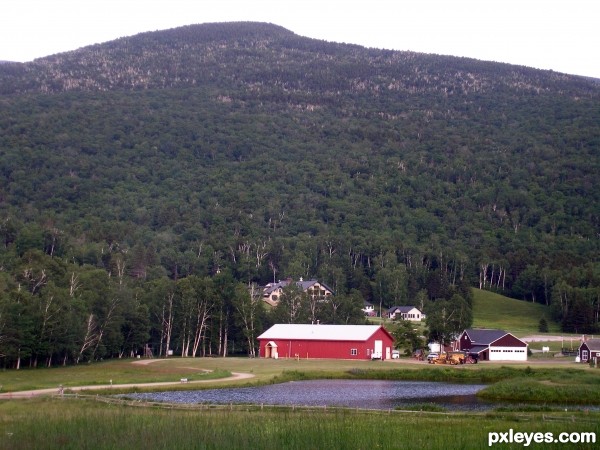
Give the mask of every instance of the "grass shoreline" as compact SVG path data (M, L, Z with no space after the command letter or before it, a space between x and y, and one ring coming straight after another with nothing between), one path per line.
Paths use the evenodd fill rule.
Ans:
M340 449L391 448L421 449L474 448L488 448L488 433L515 429L522 432L590 432L600 435L600 414L595 412L527 412L451 413L428 411L387 411L324 409L259 408L250 406L210 408L189 410L152 407L119 406L86 399L73 400L46 397L14 402L0 402L0 448L21 449L41 448L48 449L165 449L169 448L236 449L248 448L265 449L296 449L317 448ZM588 444L577 448L594 448L596 444Z
M490 384L489 386L478 393L477 396L490 401L502 401L549 404L600 405L600 373L584 372L577 369L534 369L530 367L520 368L502 366L498 368L484 368L476 370L458 370L451 368L433 369L376 371L358 370L339 375L316 373L284 372L281 376L273 378L273 382L281 382L314 379L339 378L361 379L427 381L441 382Z
M258 405L194 405L187 407L134 402L130 405L102 401L103 395L50 396L0 401L0 448L21 449L141 449L148 450L174 448L228 449L247 448L250 442L255 449L302 449L311 448L348 449L382 448L447 449L450 442L453 448L488 448L488 433L513 429L523 432L594 432L600 437L600 411L569 407L567 412L549 404L552 397L543 393L544 401L505 410L481 411L431 411L435 406L416 404L409 410L378 411L342 408L262 407ZM600 371L581 366L557 367L550 364L535 368L515 365L498 366L489 364L465 367L434 367L403 362L379 363L348 361L275 361L229 358L225 359L176 359L132 366L131 361L104 363L78 368L28 370L20 373L0 371L0 384L16 386L52 386L60 380L81 384L102 383L108 376L116 382L156 379L173 380L186 375L192 378L203 370L253 373L256 377L235 382L215 381L208 384L181 384L159 389L198 389L265 384L307 379L325 379L329 378L469 382L489 382L491 387L498 386L501 392L512 394L515 386L522 384L535 393L531 386L557 391L584 387L578 395L600 387ZM588 444L577 448L593 448L598 444Z
M64 386L65 392L74 387L99 385L98 389L86 391L99 394L175 390L195 390L233 386L253 386L311 379L360 379L424 381L490 384L477 395L487 400L551 404L556 403L567 404L600 405L600 370L582 366L558 367L551 364L531 366L517 365L481 365L450 367L403 363L377 364L352 361L282 361L254 360L242 358L225 358L216 360L212 358L181 359L155 360L152 364L138 365L128 361L105 363L59 369L33 369L22 371L0 371L0 384L2 393ZM223 379L233 372L246 372L255 375L251 379L228 381ZM187 378L191 381L202 379L213 380L209 383L196 383L176 384L182 378ZM168 386L143 386L142 383L167 382L175 383ZM122 388L119 384L136 384L135 388ZM114 385L106 389L110 377Z

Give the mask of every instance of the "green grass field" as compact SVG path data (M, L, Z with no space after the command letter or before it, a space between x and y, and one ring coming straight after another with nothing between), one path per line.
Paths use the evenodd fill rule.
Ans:
M101 385L111 378L115 384L172 380L185 375L192 381L203 376L204 370L212 370L224 376L234 372L252 373L255 378L235 381L214 380L204 385L175 385L176 390L250 385L299 379L352 377L357 378L438 380L473 382L497 382L493 395L502 396L516 392L524 398L533 395L536 401L529 410L479 413L375 411L314 408L278 408L247 405L212 407L198 405L187 407L146 405L142 402L132 402L135 406L102 402L104 394L122 391L116 386L96 397L36 397L25 399L0 400L0 449L169 449L173 448L226 449L286 449L325 448L329 449L414 448L487 448L488 432L507 432L510 428L523 432L559 432L592 431L600 436L600 412L584 409L564 411L555 409L535 409L535 404L552 402L552 395L574 395L600 398L600 370L581 364L540 363L531 368L525 363L500 364L488 363L456 367L434 366L409 360L375 361L303 360L231 358L175 358L168 360L158 360L147 365L133 364L133 360L122 360L55 369L42 368L0 372L0 381L4 391L64 384L66 388L86 384ZM576 448L594 448L594 445L581 445Z
M560 333L560 324L552 321L549 307L538 303L533 303L514 299L492 292L473 288L473 328L494 328L503 329L518 336L530 334L538 334L539 321L543 316L548 324L549 334ZM371 317L368 322L375 324L381 324L385 326L393 326L394 321L385 318ZM424 324L420 325L424 329Z
M87 400L34 399L0 403L0 448L15 450L46 449L95 449L279 449L488 449L488 432L507 432L511 429L521 432L551 432L557 435L562 432L593 432L600 436L600 416L591 412L516 413L512 412L469 415L425 412L365 411L302 409L262 410L246 407L233 409L223 408L186 410L119 406ZM597 444L579 444L565 448L596 449ZM522 448L522 445L511 447L499 445L496 448ZM549 448L534 444L529 448Z
M539 334L538 328L540 319L544 317L548 323L549 333L556 333L560 332L560 328L559 324L551 320L550 315L549 307L536 303L527 302L510 298L491 292L477 289L473 289L474 298L473 303L473 328L496 328L505 330L519 336L530 334Z

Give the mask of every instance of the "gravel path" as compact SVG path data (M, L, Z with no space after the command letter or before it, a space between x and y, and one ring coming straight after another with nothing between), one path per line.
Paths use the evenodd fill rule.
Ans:
M577 341L581 341L581 336L574 336L552 335L547 335L541 334L539 335L532 335L526 336L521 338L522 341L527 342L551 341L573 341L573 342Z
M94 385L70 387L63 388L72 392L78 392L88 390L116 388L114 389L127 388L144 387L165 386L180 385L183 381L171 381L167 382L139 383ZM9 392L0 394L0 399L6 399L29 398L44 395L60 394L60 387L54 388ZM192 384L196 384L239 380L253 378L254 374L244 373L232 372L232 376L224 378L201 380L192 380L184 383ZM156 360L137 360L131 364L145 365L164 360ZM210 372L207 370L197 369L203 372Z

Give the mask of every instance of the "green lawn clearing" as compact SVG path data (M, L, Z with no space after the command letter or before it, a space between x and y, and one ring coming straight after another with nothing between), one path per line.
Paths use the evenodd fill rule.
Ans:
M549 333L560 333L560 328L559 324L551 320L549 307L537 303L533 303L509 298L489 291L473 289L474 296L473 303L473 328L493 328L502 329L517 335L538 334L539 321L543 316L548 323Z

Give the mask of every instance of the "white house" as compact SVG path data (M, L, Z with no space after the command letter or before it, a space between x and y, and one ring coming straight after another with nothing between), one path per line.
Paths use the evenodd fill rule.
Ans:
M377 314L375 310L375 308L373 304L367 301L364 301L364 306L362 309L363 313L364 311L365 316L370 316L368 317L376 316Z
M398 319L421 322L420 321L425 319L425 315L417 308L413 306L393 306L387 310L387 315L391 320Z

